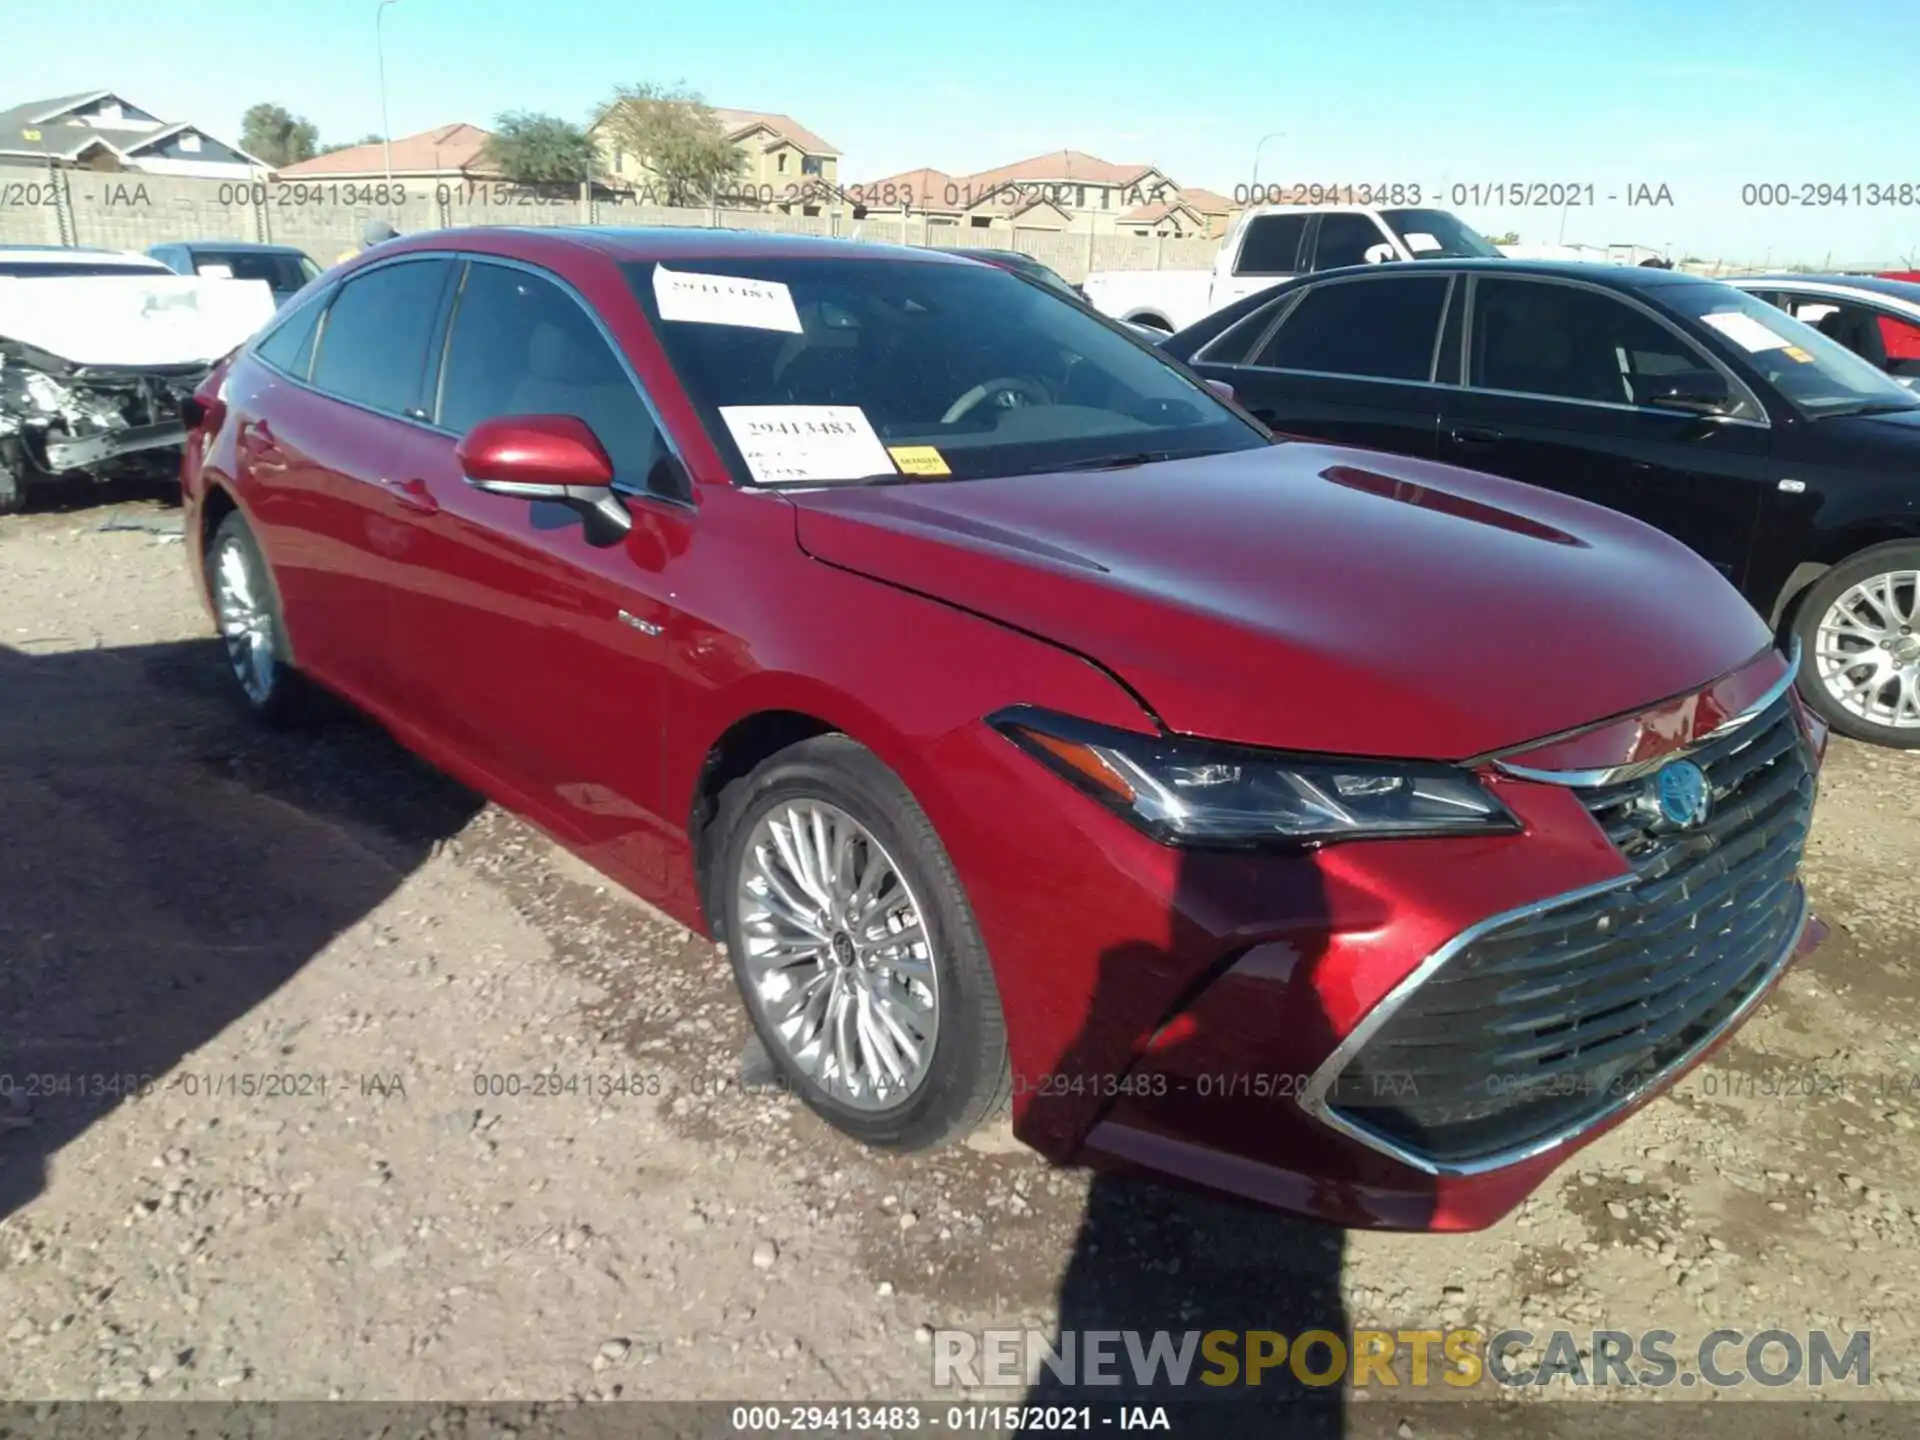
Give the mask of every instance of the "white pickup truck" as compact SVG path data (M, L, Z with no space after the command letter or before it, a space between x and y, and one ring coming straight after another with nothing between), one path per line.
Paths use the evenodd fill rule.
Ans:
M1447 211L1405 208L1268 206L1251 209L1239 217L1223 241L1215 266L1207 270L1108 271L1091 273L1083 283L1087 299L1104 314L1148 330L1172 333L1236 301L1298 275L1349 265L1426 259L1501 258L1501 250Z

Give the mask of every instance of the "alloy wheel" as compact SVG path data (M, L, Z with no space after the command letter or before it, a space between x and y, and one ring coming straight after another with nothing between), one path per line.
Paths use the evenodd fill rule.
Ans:
M277 677L276 642L273 614L266 598L266 580L242 539L229 535L220 542L214 555L214 604L219 627L233 673L252 705L265 706L272 696Z
M928 1074L938 1034L940 994L935 956L921 901L880 841L850 814L821 800L803 799L779 803L757 822L745 847L736 881L737 927L749 996L791 1062L833 1099L856 1109L881 1112L899 1107L915 1093Z
M1829 607L1818 624L1814 657L1817 677L1831 699L1848 713L1873 725L1898 729L1920 728L1920 632L1920 570L1896 570L1866 577L1843 592Z

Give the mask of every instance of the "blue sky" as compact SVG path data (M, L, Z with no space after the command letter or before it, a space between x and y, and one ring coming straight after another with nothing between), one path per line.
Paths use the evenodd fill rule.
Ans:
M1063 147L1159 166L1179 182L1231 192L1252 180L1259 138L1262 181L1412 182L1431 188L1535 181L1595 186L1595 209L1452 207L1488 234L1517 229L1523 241L1632 242L1772 263L1920 259L1920 206L1745 207L1745 183L1920 184L1920 6L1909 0L1666 0L1354 0L1232 5L1140 0L970 0L958 6L882 0L733 0L727 5L627 4L606 0L397 0L384 19L390 113L396 135L522 107L580 118L618 82L685 80L714 104L790 113L843 150L843 179L873 178L923 164L960 173ZM0 103L108 86L170 119L189 119L232 138L247 104L270 99L314 120L329 140L380 129L373 0L198 0L185 10L92 0L82 36L59 7L8 5L0 60ZM1628 208L1627 190L1667 185L1672 206Z

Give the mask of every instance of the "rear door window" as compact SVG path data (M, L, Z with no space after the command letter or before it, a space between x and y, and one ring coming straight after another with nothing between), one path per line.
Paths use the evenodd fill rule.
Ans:
M1388 380L1425 381L1431 377L1440 326L1451 282L1448 276L1427 274L1347 280L1317 285L1308 291L1250 363L1262 367Z
M310 383L332 396L395 416L426 420L423 391L430 340L436 329L445 287L455 265L443 258L426 258L381 266L345 281L328 310L320 332Z
M1333 268L1369 263L1369 252L1385 247L1390 255L1392 251L1387 235L1369 215L1337 211L1321 216L1312 270L1319 271Z
M1235 273L1242 276L1291 275L1299 272L1299 253L1307 225L1307 217L1303 215L1261 215L1249 221L1236 263Z

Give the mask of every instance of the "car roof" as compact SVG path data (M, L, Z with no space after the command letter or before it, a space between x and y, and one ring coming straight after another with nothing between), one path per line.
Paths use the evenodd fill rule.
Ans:
M969 263L930 247L906 246L861 240L762 232L663 226L651 227L579 226L523 227L488 226L413 233L381 244L374 253L384 255L413 250L445 248L508 254L513 247L541 248L557 244L624 260L767 258L861 258L913 260L937 264Z
M304 254L300 247L288 244L234 240L189 240L185 241L162 242L151 248L173 247L191 251L208 250L241 253L275 253Z
M1911 302L1920 302L1920 282L1897 280L1875 275L1786 273L1782 274L1732 277L1726 282L1744 288L1792 287L1797 286L1843 288L1882 295Z
M1300 276L1296 282L1318 281L1337 275L1393 273L1424 273L1436 270L1453 270L1504 276L1533 276L1587 281L1624 289L1644 289L1691 283L1712 284L1711 279L1682 271L1651 267L1564 260L1534 260L1503 258L1436 258L1432 259L1340 267Z

